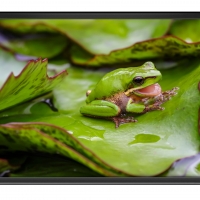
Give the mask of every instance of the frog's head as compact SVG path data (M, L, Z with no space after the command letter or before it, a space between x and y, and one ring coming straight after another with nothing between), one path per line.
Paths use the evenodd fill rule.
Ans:
M134 74L133 74L131 83L129 89L124 93L128 96L130 96L132 94L136 94L137 96L146 97L151 97L159 95L161 92L161 88L159 84L157 83L162 77L161 73L157 70L152 62L145 62L144 64L136 69Z

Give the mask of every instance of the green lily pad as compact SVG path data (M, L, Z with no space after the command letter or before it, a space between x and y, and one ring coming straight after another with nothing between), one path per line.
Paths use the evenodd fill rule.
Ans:
M0 46L0 68L1 72L0 79L0 85L1 87L11 73L12 71L16 77L23 69L27 62L31 60L35 60L35 57L30 56L26 56L18 54L15 54L11 52L6 50ZM50 76L54 76L59 73L60 73L65 70L69 67L69 63L64 60L55 60L53 61L50 62L52 63L48 63L47 70L47 75Z
M49 48L45 46L48 42L41 48L38 51L37 45L34 41L30 41L29 48L18 48L18 43L12 42L10 47L19 52L31 55L47 55L47 57L51 57L61 51L56 49L62 47L64 52L64 43L60 38L65 37L66 41L70 40L71 44L68 49L70 53L71 62L77 65L97 67L108 65L118 65L120 64L137 62L138 60L161 59L175 59L185 57L199 57L199 43L190 43L199 41L199 36L194 29L199 27L199 20L178 20L174 21L168 30L171 20L90 20L28 20L1 20L0 25L3 29L22 34L38 33L57 34L54 39L58 37L58 42L51 40L55 47L53 51L49 51ZM42 40L39 40L39 45L42 45ZM166 35L161 37L166 33L172 36ZM19 40L20 45L23 40ZM60 45L57 43L63 43ZM52 53L54 55L48 55Z
M166 109L163 111L155 111L137 116L138 122L121 125L117 130L113 122L101 119L89 118L81 115L79 111L80 107L85 104L85 93L89 87L93 85L106 73L101 70L97 71L86 70L75 68L68 68L69 75L62 83L56 87L53 93L55 104L59 111L57 114L49 116L50 115L43 116L28 114L30 115L19 115L4 117L1 118L1 123L11 122L14 120L19 121L43 122L54 124L68 130L76 140L78 140L82 147L77 148L77 145L73 144L73 139L70 146L80 153L89 156L84 150L83 146L87 147L87 150L93 154L89 159L99 165L103 163L102 167L110 166L109 171L115 172L115 175L120 175L143 176L154 176L159 174L166 170L178 159L197 154L199 150L198 118L199 100L199 93L198 86L200 78L198 75L200 69L199 61L190 61L170 69L162 70L163 79L160 83L164 91L178 86L180 89L177 95L163 105ZM63 142L62 138L59 136L58 140ZM73 90L70 88L77 88ZM91 168L87 163L86 165Z
M24 90L23 95L20 101L12 94L18 90L11 90L9 97L1 98L1 90L0 95L1 102L0 107L3 105L0 115L0 137L1 153L20 151L36 153L44 152L50 154L57 154L71 158L86 166L100 174L106 176L155 176L160 174L166 172L165 176L174 176L193 175L198 176L200 167L197 161L192 168L193 162L189 158L199 153L198 112L199 108L199 103L200 61L193 58L199 56L200 43L186 43L191 41L187 40L182 32L172 33L176 36L165 36L160 38L137 42L130 47L118 49L112 52L114 45L107 47L103 45L96 50L103 50L103 46L107 50L95 56L79 45L74 38L69 39L72 45L70 49L72 61L78 65L96 67L108 65L128 65L133 62L143 62L143 60L164 59L168 60L189 59L189 61L182 63L169 69L162 68L163 79L160 83L164 91L176 87L180 88L177 95L163 105L166 109L163 111L155 111L136 116L138 123L123 124L116 130L113 122L101 119L89 118L81 115L79 111L80 107L85 104L85 92L91 87L110 69L105 69L93 71L80 69L72 67L68 69L69 75L65 80L63 76L52 88L54 97L53 101L58 111L54 110L40 98L41 102L27 102L28 100L37 97L37 95L30 96L29 90L23 88L19 93ZM54 22L47 25L43 21L39 26L37 20L33 21L37 25L31 27L29 21L25 26L20 26L11 20L10 24L1 22L0 23L5 29L14 31L14 26L16 32L25 34L30 33L42 33L65 34L68 39L70 33L65 32L65 26L61 32L62 23ZM5 63L6 59L0 61L2 68L6 68L8 74L12 71L16 70L15 75L19 73L25 64L21 66L22 62L18 63L15 70L15 62ZM95 47L101 44L93 42L99 37L90 35L94 31L83 37L90 36L93 41L88 47L85 44L81 45L95 52ZM83 20L81 26L77 21L72 22L76 24L79 36L76 36L75 29L71 29L72 33L78 38L80 35L80 27L85 27L88 22ZM117 35L118 29L113 30L106 30L105 39L109 34ZM13 80L12 84L8 84L6 92L17 85ZM175 30L181 30L177 20L172 26L177 23ZM198 41L198 36L191 36L192 41ZM0 57L7 56L6 52L0 51ZM1 80L1 76L4 75L4 70L1 71L0 81L4 82L5 77ZM32 72L30 81L41 73L36 75ZM23 124L9 123L11 122L32 122ZM38 82L38 86L42 87L42 82ZM120 33L119 37L123 37L124 33ZM43 91L39 96L47 93ZM172 168L167 172L165 171L172 166ZM173 162L177 164L174 169ZM18 105L17 104L25 101L25 103ZM160 32L157 36L150 37L159 37ZM189 166L189 171L185 169Z
M118 174L119 176L125 174L119 170L114 169L111 167L106 163L100 159L99 159L97 155L93 154L87 147L82 144L74 137L73 136L71 131L68 132L64 129L50 125L51 124L41 123L13 123L9 124L1 125L4 127L12 127L18 129L21 133L24 129L28 129L27 128L32 130L37 129L41 132L49 135L60 142L64 143L64 145L68 145L69 147L67 151L70 152L70 147L71 147L76 150L84 156L95 162L94 166L95 166L97 162L98 166L106 169L99 172L104 172L104 175L108 175L108 174L112 175L113 172L114 175ZM68 157L73 158L78 156L73 156L73 152L68 154L68 156ZM83 158L79 158L78 161L82 162ZM98 172L99 171L99 167L96 167ZM106 170L110 170L111 172L107 172ZM87 164L90 168L90 163ZM67 154L62 154L66 156ZM83 162L84 164L87 162ZM44 144L43 147L45 146Z
M157 20L153 19L149 20L138 20L134 19L122 20L103 20L99 19L97 20L51 20L45 21L48 25L54 26L63 32L68 33L69 37L76 41L83 47L93 54L106 54L113 50L126 47L136 42L144 40L161 36L165 33L169 26L171 20Z
M38 152L43 152L51 154L58 154L67 157L72 158L77 161L89 167L99 173L108 176L117 176L117 173L108 170L103 168L94 162L83 155L82 155L67 144L73 140L65 143L62 142L63 140L68 141L64 138L70 138L70 133L62 129L62 131L59 127L57 128L47 124L42 124L38 125L37 123L35 128L33 123L32 126L24 124L11 124L5 124L0 126L0 139L1 153L6 153L19 151L35 153ZM38 126L45 130L45 129L49 130L47 134L41 130L37 129ZM78 146L83 146L75 140L74 139L74 144ZM61 138L61 141L57 140Z
M191 64L191 62L168 70L162 70L163 78L161 84L164 91L176 86L180 88L178 95L174 97L168 102L164 104L165 110L151 112L137 117L138 121L137 123L124 124L115 130L113 122L97 119L88 118L80 115L79 109L84 103L86 87L91 85L91 81L90 77L87 85L87 79L77 79L75 74L70 76L70 80L67 80L65 85L60 85L54 92L57 108L69 114L65 118L66 123L63 125L64 117L60 117L60 120L51 118L47 121L62 126L73 132L75 137L95 153L103 160L109 163L116 168L121 169L125 172L133 175L144 176L159 174L165 170L177 159L192 155L198 152L199 145L198 124L197 124L199 104L199 96L198 85L200 78L198 75L200 68L198 62ZM134 143L134 141L142 135L144 137L140 143ZM72 85L76 88L76 92L71 92L67 89L66 85L71 89ZM70 98L74 100L70 102L70 108L74 108L77 110L66 108ZM70 121L69 126L67 123L69 117L75 119ZM147 144L148 138L153 138ZM95 73L91 73L91 76L95 77ZM39 120L45 122L45 118ZM92 131L87 130L92 128Z
M4 83L0 90L0 110L2 110L12 106L37 97L45 94L51 92L54 87L62 81L64 77L66 77L67 73L68 72L64 71L57 75L53 77L48 77L47 74L47 60L43 60L39 59L35 61L34 60L30 61L24 68L18 76L14 76L13 72L12 72Z
M68 49L69 52L64 54L66 57L69 53L71 62L77 65L96 66L98 64L87 64L87 62L94 58L94 54L109 54L111 51L128 47L132 44L145 40L162 36L168 30L171 20L154 20L156 19L148 20L101 20L35 20L1 20L0 25L3 29L12 31L18 33L22 34L43 33L57 33L59 38L65 35L66 39L71 41L71 44ZM19 40L19 43L10 41L7 42L7 46L13 50L17 52L22 53L29 55L40 55L42 56L47 55L48 59L50 57L50 53L48 47L46 48L46 44L42 46L44 47L38 50L39 46L33 41L29 41L29 45L24 45L25 48L21 48L21 40ZM64 41L62 45L55 44L54 51L59 52L55 49L63 47ZM109 59L106 64L112 64ZM47 51L45 55L45 48L48 52ZM41 45L42 43L38 44Z
M136 42L148 39L162 36L167 30L172 20L166 19L161 20L153 19L142 20L130 19L122 20L116 19L112 20L104 19L87 19L77 20L73 19L67 20L35 20L31 19L21 20L15 20L0 20L0 26L7 29L22 33L26 32L35 32L36 30L40 31L46 27L46 31L52 29L51 31L56 31L65 34L69 38L79 44L92 54L106 54L113 50L126 47Z

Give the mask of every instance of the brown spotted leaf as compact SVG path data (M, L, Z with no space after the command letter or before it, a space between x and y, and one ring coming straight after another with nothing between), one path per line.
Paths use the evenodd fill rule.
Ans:
M167 59L176 59L188 57L196 57L200 56L200 43L188 43L174 36L165 36L159 38L138 42L126 48L115 50L108 54L101 54L97 55L92 58L87 56L83 56L82 51L77 45L76 48L72 48L71 57L72 62L78 65L98 67L104 65L112 65L129 63L134 62L140 60L148 60L164 58Z
M36 152L40 152L52 154L58 154L62 156L68 157L73 159L97 172L106 176L115 176L119 175L124 176L124 175L120 170L114 169L105 163L101 160L94 154L79 142L66 130L54 125L43 123L9 123L7 124L0 125L0 139L1 153L16 152L16 151L25 152L29 152L33 153Z
M28 63L17 77L13 75L15 74L11 73L3 85L0 90L0 110L3 110L14 105L21 103L34 98L48 93L51 92L54 87L62 81L64 77L66 77L67 73L65 70L55 76L51 77L48 77L47 72L47 63L48 63L47 59L43 60L40 59L36 60L32 60L28 62Z

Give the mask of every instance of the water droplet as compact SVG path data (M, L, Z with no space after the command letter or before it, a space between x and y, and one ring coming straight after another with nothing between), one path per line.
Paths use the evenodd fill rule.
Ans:
M99 141L103 140L103 139L99 137L95 137L83 136L78 136L78 138L79 138L91 141Z
M98 137L93 137L92 136L91 141L97 141L104 140L102 138Z
M128 144L130 145L140 143L155 143L159 141L160 139L160 137L156 135L150 134L140 134L136 135L133 141Z
M77 137L77 138L86 140L91 141L102 141L104 138L104 134L105 130L101 130L93 127L91 127L79 121L75 121L77 122L73 123L72 129L74 132L75 137ZM81 135L80 133L80 127L82 127ZM68 128L70 129L69 125ZM72 125L71 123L70 127ZM76 128L77 126L77 130Z
M70 134L73 134L73 132L71 131L66 131Z
M157 135L153 134L147 134L141 133L143 134L139 134L135 136L134 140L129 143L129 145L132 145L130 146L137 144L147 144L153 147L154 148L171 149L175 149L175 147L170 144L167 140L168 136L166 135L165 137L161 137Z

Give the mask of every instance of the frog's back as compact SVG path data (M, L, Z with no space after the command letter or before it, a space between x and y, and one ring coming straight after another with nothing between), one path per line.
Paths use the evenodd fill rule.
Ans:
M108 73L99 81L95 87L88 96L86 102L88 103L96 99L103 99L107 97L109 97L118 92L125 91L130 83L132 79L135 69L135 67L130 67L132 68L122 68L112 71Z

